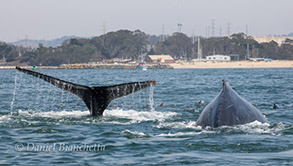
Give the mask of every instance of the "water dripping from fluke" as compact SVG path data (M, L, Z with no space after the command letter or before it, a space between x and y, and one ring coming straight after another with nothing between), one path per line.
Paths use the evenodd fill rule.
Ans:
M149 88L149 101L150 109L151 111L155 111L154 104L153 93L154 95L154 88L152 84L151 84Z
M35 71L24 69L16 66L16 70L39 78L63 90L70 92L78 97L83 100L89 111L92 116L101 116L110 103L112 101L116 99L130 94L141 90L157 83L155 80L152 80L140 82L131 82L106 86L96 86L92 87L81 85L66 81L47 75Z
M16 71L14 82L14 87L12 99L10 106L10 115L14 114L13 113L13 108L16 94L17 82L18 72Z

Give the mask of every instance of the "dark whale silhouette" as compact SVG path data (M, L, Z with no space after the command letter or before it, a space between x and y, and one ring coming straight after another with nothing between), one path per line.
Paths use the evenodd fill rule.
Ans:
M267 122L266 118L265 118L260 111L247 101L236 93L224 79L223 81L223 85L222 89L218 95L205 107L197 121L196 124L204 127L209 126L215 128L221 126L230 126L249 123L254 121L258 121L263 123Z
M59 88L67 91L76 95L83 100L86 105L88 108L92 116L102 116L104 111L112 100L135 92L148 87L152 85L156 85L156 81L152 80L151 81L139 82L134 82L128 83L109 86L102 86L90 87L69 82L50 76L37 72L30 70L25 69L18 67L16 67L17 70L44 80L45 81L50 83Z

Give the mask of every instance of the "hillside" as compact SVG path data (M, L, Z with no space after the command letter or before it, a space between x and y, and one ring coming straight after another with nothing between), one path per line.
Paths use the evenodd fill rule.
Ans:
M28 47L35 49L39 47L39 44L41 44L46 47L54 47L61 46L64 41L69 39L76 38L81 38L83 37L71 36L64 36L59 38L51 40L39 40L23 39L18 41L12 42L8 42L8 44L11 44L15 46Z
M0 58L3 64L5 62L17 62L32 65L42 65L57 66L61 64L84 63L102 61L114 58L138 60L142 55L153 54L168 54L177 59L191 60L192 59L197 58L197 49L198 47L197 38L192 38L182 33L175 33L170 36L164 36L164 42L161 36L148 35L138 30L134 31L124 30L120 30L115 32L110 32L106 34L89 39L73 38L63 41L61 45L56 47L45 47L41 43L37 49L32 49L21 47L17 47L13 45L2 42L0 45ZM248 50L249 48L250 57L262 57L283 60L293 60L293 40L288 39L281 45L279 45L274 41L267 43L259 43L253 39L253 38L242 33L234 34L228 37L216 37L206 38L200 37L203 55L220 54L226 55L233 54L239 54L241 60L246 59L247 51L247 45L249 45Z

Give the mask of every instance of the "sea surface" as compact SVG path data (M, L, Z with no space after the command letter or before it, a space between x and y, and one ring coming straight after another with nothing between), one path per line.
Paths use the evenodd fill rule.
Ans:
M113 101L100 118L91 117L85 104L77 97L35 77L12 70L0 70L0 164L15 165L237 165L293 165L293 68L290 69L194 69L184 70L174 69L124 70L89 69L77 70L36 70L38 71L68 81L89 86L103 86L137 81L156 80L157 85ZM256 121L248 124L230 127L226 126L215 128L203 128L196 125L196 121L204 107L221 91L222 79L226 80L239 94L259 109L266 117L269 123L262 124ZM201 99L205 102L203 106L197 104ZM274 103L278 105L279 109L272 109Z

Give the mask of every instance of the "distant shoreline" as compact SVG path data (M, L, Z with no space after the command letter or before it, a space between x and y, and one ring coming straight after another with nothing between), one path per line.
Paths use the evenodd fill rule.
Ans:
M231 61L227 62L211 61L205 61L185 62L179 62L171 64L169 65L171 66L175 69L209 69L228 68L293 68L293 60L275 60L273 61Z
M160 65L154 64L148 64L150 69L165 69L169 68L174 69L219 69L224 68L222 69L229 68L293 68L293 60L276 60L274 61L235 61L226 62L210 61L206 61L184 62L180 62L164 64ZM137 64L65 64L67 65L55 66L36 66L37 69L136 69ZM0 66L0 70L3 69L15 69L15 66ZM30 69L33 67L31 66L23 66L21 67Z
M36 66L36 69L136 69L138 64L64 64L60 66ZM167 64L160 64L162 65L154 64L150 64L149 63L148 68L153 69L164 69L173 68L173 67ZM9 66L0 66L0 70L3 69L15 69L16 66L11 65ZM17 65L23 68L30 69L34 68L32 67L34 66L22 65Z

